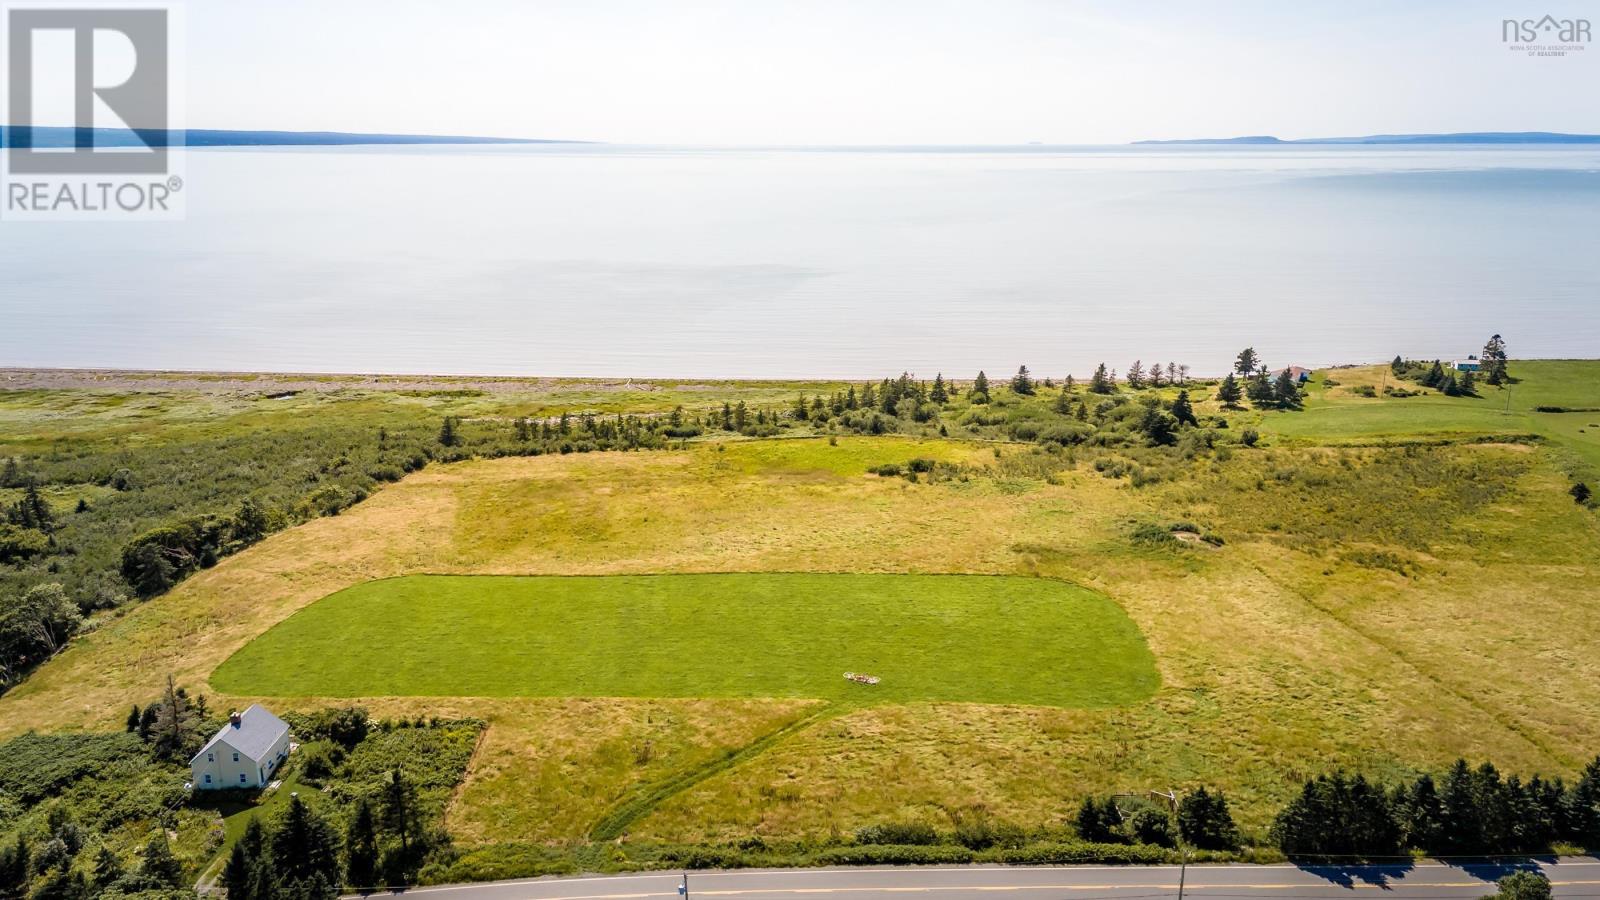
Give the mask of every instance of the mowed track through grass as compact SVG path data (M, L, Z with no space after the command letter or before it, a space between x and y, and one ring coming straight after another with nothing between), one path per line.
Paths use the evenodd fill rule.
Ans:
M339 591L305 608L246 645L217 669L210 680L215 689L238 695L329 697L424 696L805 697L856 703L939 701L1088 708L1126 705L1151 697L1159 684L1153 657L1138 629L1120 607L1102 595L1059 580L1032 577L867 574L700 574L641 576L409 576L368 582ZM853 684L842 677L847 670L880 676L875 686Z

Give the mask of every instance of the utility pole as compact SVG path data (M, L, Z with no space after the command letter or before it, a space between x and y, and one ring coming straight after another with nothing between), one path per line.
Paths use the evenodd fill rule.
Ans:
M687 876L686 872L682 874L682 880L677 889L679 896L687 899L689 895Z

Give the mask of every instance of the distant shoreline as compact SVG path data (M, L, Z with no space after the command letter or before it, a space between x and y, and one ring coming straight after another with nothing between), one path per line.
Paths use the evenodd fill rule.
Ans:
M85 134L68 127L32 127L30 146L43 148L180 146L193 147L266 146L434 145L451 144L585 144L590 142L569 140L448 135L427 135L320 131L306 132L271 130L235 130L195 129L149 132L142 135L126 129L91 129ZM21 130L16 126L0 126L0 146L11 146L13 134Z
M1215 145L1385 145L1434 144L1525 145L1563 144L1600 144L1600 135L1558 133L1554 132L1470 132L1434 134L1384 134L1353 137L1334 137L1291 139L1287 140L1269 135L1244 136L1214 138L1143 140L1131 142L1136 145L1190 144Z

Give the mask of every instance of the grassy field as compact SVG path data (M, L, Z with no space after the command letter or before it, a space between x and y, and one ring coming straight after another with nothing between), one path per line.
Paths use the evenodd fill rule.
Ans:
M318 601L251 642L223 664L210 679L215 688L233 694L336 697L395 696L493 696L776 697L819 698L854 704L933 701L1084 707L1120 706L1147 698L1157 686L1151 655L1126 613L1102 596L1055 580L1008 577L913 575L719 574L713 575L582 577L417 576L363 583ZM845 670L878 675L882 683L869 687L844 680Z
M366 697L376 715L482 716L490 725L447 820L460 845L579 843L619 820L624 840L713 841L829 835L887 819L949 824L977 813L1028 825L1060 825L1085 793L1204 784L1225 789L1246 830L1257 834L1302 777L1340 765L1383 776L1443 766L1460 755L1518 773L1572 774L1600 744L1600 524L1566 494L1575 474L1596 459L1589 413L1536 413L1532 405L1600 407L1600 363L1513 363L1512 416L1502 395L1365 399L1350 390L1380 368L1322 372L1304 412L1237 413L1231 430L1259 428L1263 446L1174 459L1163 479L1137 487L1065 452L1047 454L1026 445L878 437L702 442L669 451L483 460L426 468L340 514L283 531L95 629L0 700L0 733L116 725L129 704L155 696L168 672L225 705L266 698L276 709L325 704L290 688L231 681L227 660L334 602L384 578L412 575L628 575L815 572L976 574L1056 578L1110 599L1145 637L1159 681L1148 696L1101 708L961 702L961 695L850 707L789 697ZM865 475L866 467L920 457L960 464L971 476L923 483ZM1181 521L1224 540L1219 547L1137 539ZM256 677L282 684L309 673L263 659ZM845 688L840 659L822 674Z

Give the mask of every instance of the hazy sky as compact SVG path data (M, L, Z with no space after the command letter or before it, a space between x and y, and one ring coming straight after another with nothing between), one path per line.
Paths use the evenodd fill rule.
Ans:
M190 127L318 129L548 137L628 142L717 144L1119 142L1142 138L1272 133L1286 137L1403 131L1544 130L1600 133L1600 44L1563 58L1532 58L1501 43L1501 19L1552 14L1600 21L1598 0L1407 2L1275 0L1271 2L1080 2L1066 0L193 0L188 4Z

